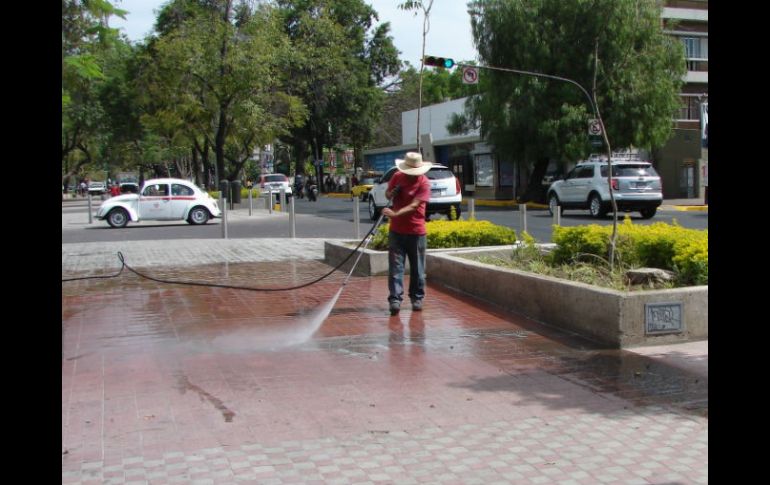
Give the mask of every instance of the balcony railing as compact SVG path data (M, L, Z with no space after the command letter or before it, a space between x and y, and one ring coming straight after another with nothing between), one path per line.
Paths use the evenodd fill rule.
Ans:
M697 72L708 72L708 58L687 58L686 60L687 70Z

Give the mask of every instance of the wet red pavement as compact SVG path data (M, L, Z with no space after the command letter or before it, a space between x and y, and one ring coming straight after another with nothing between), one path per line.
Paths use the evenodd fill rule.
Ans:
M160 284L131 275L62 285L62 483L243 483L420 483L487 483L498 479L510 483L661 483L707 483L707 379L635 354L601 348L581 338L496 309L441 287L429 286L424 312L412 312L407 303L399 316L388 316L386 278L352 278L316 333L311 312L334 297L345 275L338 273L318 284L291 292L260 292ZM329 268L315 260L277 263L237 264L162 270L165 277L251 286L290 286L323 274Z

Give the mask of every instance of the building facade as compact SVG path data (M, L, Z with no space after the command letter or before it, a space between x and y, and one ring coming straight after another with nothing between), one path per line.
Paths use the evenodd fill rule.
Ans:
M708 98L708 0L668 0L662 12L663 32L680 40L684 45L687 68L681 95L681 107L674 119L674 134L664 146L653 152L654 163L662 178L665 198L691 198L706 199L707 192L708 148L704 147L702 117L704 105Z

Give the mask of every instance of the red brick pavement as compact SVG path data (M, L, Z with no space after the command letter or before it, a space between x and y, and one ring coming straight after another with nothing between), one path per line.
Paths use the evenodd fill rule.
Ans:
M430 285L423 312L412 312L407 305L397 317L388 316L386 278L353 278L345 288L330 315L314 335L308 315L335 295L345 275L337 272L324 282L292 292L260 292L160 284L132 276L64 284L62 308L62 483L254 483L624 483L707 483L707 380L642 356L600 348L585 340L496 309L446 289ZM255 286L292 286L329 270L315 260L162 270L167 277Z

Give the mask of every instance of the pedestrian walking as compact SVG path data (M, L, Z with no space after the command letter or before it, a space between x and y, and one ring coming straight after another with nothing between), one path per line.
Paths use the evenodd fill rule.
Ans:
M389 256L388 297L390 314L395 315L399 313L404 291L405 258L408 258L410 266L410 277L408 295L411 301L413 311L421 311L425 294L425 258L427 242L426 219L426 207L430 197L430 183L424 174L431 168L432 162L423 161L420 153L408 152L403 160L396 160L398 170L389 181L386 193L387 198L392 200L392 206L381 211L390 221L388 240L389 248Z

